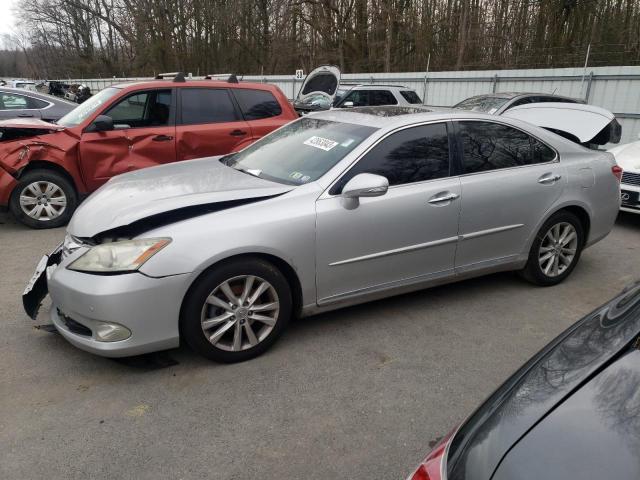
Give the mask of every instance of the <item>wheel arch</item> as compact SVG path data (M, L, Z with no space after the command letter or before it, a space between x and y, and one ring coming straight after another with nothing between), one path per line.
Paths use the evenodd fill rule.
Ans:
M192 280L183 297L180 309L180 321L183 317L183 312L185 304L185 300L199 280L207 273L223 264L235 261L240 259L255 258L264 260L274 265L284 276L291 289L293 306L292 310L294 316L299 316L303 303L302 286L298 275L292 265L282 258L271 253L257 252L247 252L232 255L218 260L207 267L203 270Z
M35 160L30 162L18 172L17 179L19 180L27 173L37 170L49 170L57 173L61 175L70 182L77 195L79 192L77 183L69 172L57 163L45 160Z
M567 211L577 216L583 227L584 232L583 247L588 244L589 233L591 226L591 213L589 207L579 202L565 202L567 203L560 204L549 210L536 226L527 242L526 249L523 253L523 255L528 255L532 246L533 242L543 225L554 215L563 211Z

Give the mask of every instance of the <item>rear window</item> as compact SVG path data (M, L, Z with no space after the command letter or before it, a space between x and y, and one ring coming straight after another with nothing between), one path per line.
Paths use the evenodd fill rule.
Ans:
M233 122L238 120L238 118L235 107L227 89L191 88L185 88L181 90L181 124L188 124L218 123L227 122Z
M274 95L270 91L246 89L234 89L234 94L240 105L245 120L254 120L279 116L282 112L281 107Z
M402 96L408 103L413 104L421 104L422 102L421 100L415 91L409 90L405 90L407 91L399 91Z

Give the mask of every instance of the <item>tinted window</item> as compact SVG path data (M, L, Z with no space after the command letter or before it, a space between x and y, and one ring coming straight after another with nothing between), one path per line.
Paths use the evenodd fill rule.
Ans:
M48 102L38 99L32 97L28 97L28 100L29 108L36 109L40 109L45 108L48 104L49 106Z
M243 115L246 120L253 120L277 116L281 114L282 110L280 105L272 93L268 91L244 89L234 89L234 93L240 105Z
M168 125L169 121L171 98L171 90L159 90L155 91L147 91L133 94L123 99L107 110L104 114L111 117L115 125L126 126L132 128L154 126L163 126Z
M421 104L422 102L421 100L415 91L412 91L409 90L405 91L400 91L400 93L407 102L411 104Z
M394 95L390 91L386 90L369 90L369 105L373 106L384 105L396 105L397 101Z
M353 106L369 106L369 98L368 91L362 90L352 90L346 97L342 105L347 102L353 102Z
M195 124L210 123L233 122L238 120L237 112L227 89L186 88L181 90L181 102L182 124Z
M343 176L336 186L332 188L331 194L340 193L344 185L357 174L364 173L369 173L381 175L387 178L390 185L398 185L435 179L449 176L449 149L446 125L442 123L409 128L395 133L383 140L368 153L351 169Z
M504 168L520 166L549 161L553 160L555 153L548 147L522 131L504 125L488 122L458 122L459 135L463 146L463 165L465 173L472 173Z
M1 103L0 108L5 110L22 109L27 109L28 105L27 98L21 95L17 95L13 94L4 93L0 95Z

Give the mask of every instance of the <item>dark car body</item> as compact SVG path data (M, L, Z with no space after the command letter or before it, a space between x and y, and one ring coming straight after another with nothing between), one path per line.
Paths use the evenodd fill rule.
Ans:
M61 175L72 184L72 196L81 197L94 191L114 176L142 168L209 156L226 154L241 149L274 130L298 117L281 90L273 85L258 83L244 83L209 80L187 80L177 77L173 80L157 80L114 85L103 90L83 103L56 124L30 119L23 119L0 122L0 208L8 206L21 221L17 195L12 195L23 175L34 170ZM59 225L44 217L42 226L30 223L37 228ZM38 184L37 178L30 178L31 185ZM65 213L68 218L72 212L70 206Z
M640 282L636 282L608 303L577 322L530 360L499 388L450 436L435 449L409 478L437 480L528 480L601 479L638 480L640 472Z
M28 90L17 88L0 87L0 120L18 118L31 118L40 119L49 122L55 122L75 108L77 105L71 102L52 96Z
M470 97L453 106L458 109L476 111L484 113L499 115L510 109L515 107L532 103L578 103L585 104L583 100L553 94L537 93L509 92L499 92L501 93L484 94Z

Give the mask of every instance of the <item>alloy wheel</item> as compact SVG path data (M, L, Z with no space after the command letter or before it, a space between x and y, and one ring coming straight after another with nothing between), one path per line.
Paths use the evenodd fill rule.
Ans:
M264 279L253 275L241 275L229 279L223 282L212 291L207 298L201 312L201 326L206 338L214 347L227 351L242 351L256 346L270 334L277 322L280 306L278 296L274 287Z
M46 181L36 181L27 185L20 194L19 203L22 210L26 215L36 220L43 221L48 221L59 217L65 211L67 204L67 198L62 188L52 182Z
M554 225L547 231L540 245L538 256L539 265L543 273L549 277L556 277L563 274L571 265L575 258L578 247L578 235L575 228L571 223L566 222L562 222Z

